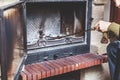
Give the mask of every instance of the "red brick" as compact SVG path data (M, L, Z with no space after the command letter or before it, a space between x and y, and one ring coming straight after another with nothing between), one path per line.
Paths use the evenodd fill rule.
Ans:
M50 73L50 69L46 67L46 66L41 63L38 63L38 67L39 66L46 71L46 77L50 77L51 76Z
M37 80L37 73L35 71L31 69L31 65L26 65L25 67L26 71L27 71L32 74L32 80Z
M27 80L27 75L22 71L20 75L21 75L22 80Z
M34 66L37 70L38 68L38 72L39 70L41 74L41 78L46 78L47 74L45 70L39 66L38 65L37 63L31 65Z
M57 64L53 61L49 61L49 63L50 63L56 67L57 69L58 67L59 73L57 74L62 74L63 72L63 67L61 65Z
M27 80L32 80L32 74L30 73L26 70L24 72L27 76Z
M30 65L26 65L25 67L25 71L21 72L21 74L22 80L34 80L46 78L48 77L57 75L65 73L76 70L90 67L97 65L99 65L104 62L104 57L100 55L89 53L85 53L87 54L82 54L74 56L72 56L68 57L55 60L46 61L38 63L34 63Z
M48 65L54 69L54 71L51 71L51 76L58 75L59 71L58 68L57 68L48 61L45 61L45 64Z
M37 68L33 66L35 65L31 65L31 69L36 72L37 76L37 79L41 79L41 76L42 72L37 69Z

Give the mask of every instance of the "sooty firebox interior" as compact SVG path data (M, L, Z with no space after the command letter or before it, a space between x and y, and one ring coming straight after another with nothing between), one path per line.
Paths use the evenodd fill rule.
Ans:
M86 12L86 3L84 2L56 2L52 3L46 2L45 3L41 2L42 3L27 3L27 41L28 49L38 48L52 46L67 44L76 43L76 42L80 42L84 41L85 33L81 32L85 30L85 26Z

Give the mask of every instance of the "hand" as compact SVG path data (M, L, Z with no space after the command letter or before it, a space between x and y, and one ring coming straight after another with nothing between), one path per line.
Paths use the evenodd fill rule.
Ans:
M100 32L107 32L108 28L111 23L106 21L101 21L103 20L100 21L96 24L94 28L96 28L94 29Z
M120 0L114 0L114 1L116 5L116 7L120 8Z
M103 44L107 44L108 43L108 39L103 36L101 40L102 45Z

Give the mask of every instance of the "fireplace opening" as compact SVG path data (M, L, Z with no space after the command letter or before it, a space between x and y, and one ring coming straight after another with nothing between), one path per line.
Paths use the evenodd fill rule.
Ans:
M53 46L63 45L76 43L80 43L85 41L85 33L83 31L85 30L86 22L86 2L82 1L83 2L46 2L28 3L26 4L27 8L26 7L27 15L27 45L28 49L32 49L48 47Z

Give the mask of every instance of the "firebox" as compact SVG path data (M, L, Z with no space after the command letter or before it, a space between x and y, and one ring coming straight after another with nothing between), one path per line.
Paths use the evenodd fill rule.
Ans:
M27 46L28 56L25 64L27 64L40 61L44 61L48 60L61 58L74 55L80 54L84 53L89 52L90 38L90 32L86 32L84 31L90 28L91 18L91 1L81 0L76 0L72 1L70 0L58 1L30 1L30 0L26 2L26 19L27 37Z
M28 49L43 48L47 47L56 46L65 45L78 42L82 42L86 39L84 39L85 33L82 33L82 31L86 29L83 28L85 28L86 10L86 3L84 2L56 2L52 3L48 2L43 2L39 3L28 3L26 4L27 16L27 43Z
M9 76L12 76L12 80L13 79L18 79L19 74L22 68L22 65L32 64L33 63L54 60L71 56L88 53L90 49L90 31L88 31L91 27L91 23L92 17L91 19L92 0L24 0L26 1L21 1L9 4L0 8L0 36L1 38L0 43L2 46L0 47L1 53L1 66L3 70L2 73L2 78L5 79L7 78L10 80L11 78L9 79ZM15 67L14 66L14 65L19 65ZM8 58L7 60L4 58Z

